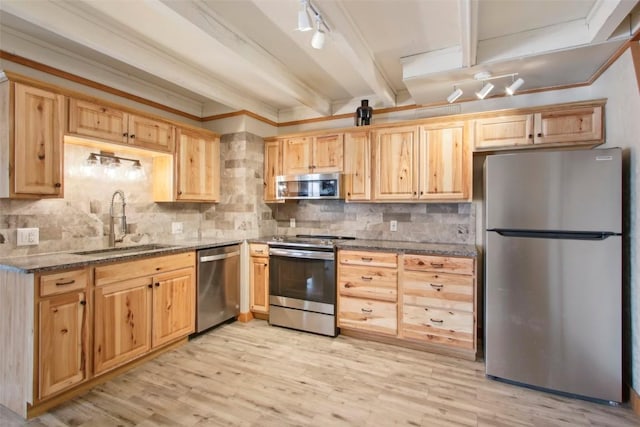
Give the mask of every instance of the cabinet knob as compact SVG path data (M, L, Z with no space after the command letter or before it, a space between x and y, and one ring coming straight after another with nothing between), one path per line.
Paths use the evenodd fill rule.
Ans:
M80 304L84 306L85 304L86 306L86 301L82 300L84 301L80 301Z
M424 195L424 191L422 191L421 190L420 195Z
M130 137L131 139L135 139L135 134L131 134Z
M542 137L544 135L542 133L538 133L537 135L538 137Z
M60 183L55 183L54 186L55 188L59 188L63 185Z
M178 191L177 193L178 195L182 195L184 193L182 191Z
M155 284L156 287L159 287L160 285L159 281L158 283L157 281Z
M351 196L351 193L349 192L346 193L348 194L346 195Z
M122 136L125 137L129 136L128 135L128 132L124 132Z
M150 284L149 283L148 288L152 288L153 286L154 285Z
M533 134L529 134L528 137L530 139L534 138L533 137Z

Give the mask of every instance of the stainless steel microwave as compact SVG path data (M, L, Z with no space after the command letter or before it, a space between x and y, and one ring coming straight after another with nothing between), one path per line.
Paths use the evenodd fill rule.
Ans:
M339 172L329 174L312 174L300 175L276 176L276 195L278 199L340 199L344 198L342 176Z

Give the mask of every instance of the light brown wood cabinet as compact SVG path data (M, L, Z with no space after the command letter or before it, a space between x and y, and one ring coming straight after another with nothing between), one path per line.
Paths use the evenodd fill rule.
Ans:
M95 289L94 293L95 305L94 340L94 370L97 375L132 361L158 347L195 332L195 254L191 252L112 264L96 267L94 273Z
M279 140L265 142L264 157L264 169L263 176L264 180L263 184L264 188L264 202L284 202L284 200L277 198L275 179L277 175L282 175L282 150L281 148L282 142Z
M474 358L476 353L476 306L475 283L475 262L473 258L418 255L406 254L403 261L402 300L402 312L400 324L400 338L428 343L465 352Z
M0 84L0 198L38 198L63 196L62 167L64 125L65 121L64 96L54 92L6 80Z
M340 250L338 254L338 308L337 325L341 328L394 336L397 334L397 288L398 284L397 269L397 255L392 253Z
M250 310L255 313L264 314L268 314L269 308L269 254L268 245L259 243L252 243L249 245L250 255Z
M532 148L536 146L595 146L604 142L603 120L603 105L584 104L559 108L550 107L528 113L505 114L492 117L475 119L474 151L491 151L503 149Z
M174 126L166 122L125 112L116 108L79 99L69 98L69 121L68 130L71 135L98 139L121 144L131 145L145 149L173 153L175 148Z
M87 278L89 272L84 269L39 276L40 298L38 304L38 327L36 332L38 339L37 372L38 377L37 400L44 400L83 382L88 379L88 331L90 312L88 302Z
M177 147L175 156L156 156L153 160L153 193L154 201L159 202L188 201L195 202L218 202L220 198L220 138L210 133L180 127L176 131L177 139Z
M345 201L367 201L371 199L371 144L369 131L354 131L344 133L345 142L344 145L344 163L345 167L344 171L345 189L346 194Z
M342 172L344 165L343 166L344 135L341 133L323 135L286 138L282 140L282 151L283 175L294 175L316 173L321 173Z
M464 120L455 122L439 122L427 125L381 128L373 132L375 144L374 153L374 201L466 201L471 199L472 185L472 159L468 143L469 137L469 126Z

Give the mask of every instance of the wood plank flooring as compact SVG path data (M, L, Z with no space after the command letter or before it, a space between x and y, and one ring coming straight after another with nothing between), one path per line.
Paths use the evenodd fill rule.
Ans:
M483 364L347 337L330 338L269 326L265 321L254 320L248 323L226 324L174 351L165 354L27 423L23 422L6 409L0 407L0 425L4 427L22 426L278 426L388 426L392 425L437 426L640 426L640 419L628 407L613 407L549 394L485 379Z

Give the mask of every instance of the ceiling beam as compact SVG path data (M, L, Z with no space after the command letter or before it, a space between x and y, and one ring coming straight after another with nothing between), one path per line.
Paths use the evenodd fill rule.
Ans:
M392 107L396 105L396 94L384 74L380 71L373 54L353 20L341 2L335 1L321 2L321 14L331 24L332 36L332 41L361 76L385 107Z
M478 27L478 0L458 0L459 5L460 19L461 44L462 64L463 67L471 67L477 64Z
M160 2L205 33L226 49L228 55L233 55L241 59L246 64L246 68L252 70L266 85L279 90L304 105L323 115L331 115L331 100L316 91L301 81L282 63L257 44L231 28L203 1L190 1L160 0Z
M623 20L627 17L637 4L637 0L597 0L590 11L585 20L586 25L588 29L589 38L588 42L593 43L597 43L607 41L618 27Z
M36 3L12 0L3 0L2 7L4 11L70 40L74 41L103 54L178 85L235 109L246 109L272 120L277 120L277 111L264 103L257 101L222 83L200 68L184 62L184 60L159 49L154 45L131 33L127 33L121 24L95 12L87 3L77 1L72 3L41 1Z
M407 80L415 78L419 78L424 76L462 68L463 64L462 58L463 58L461 45L455 47L417 54L401 58L403 74L403 80Z

